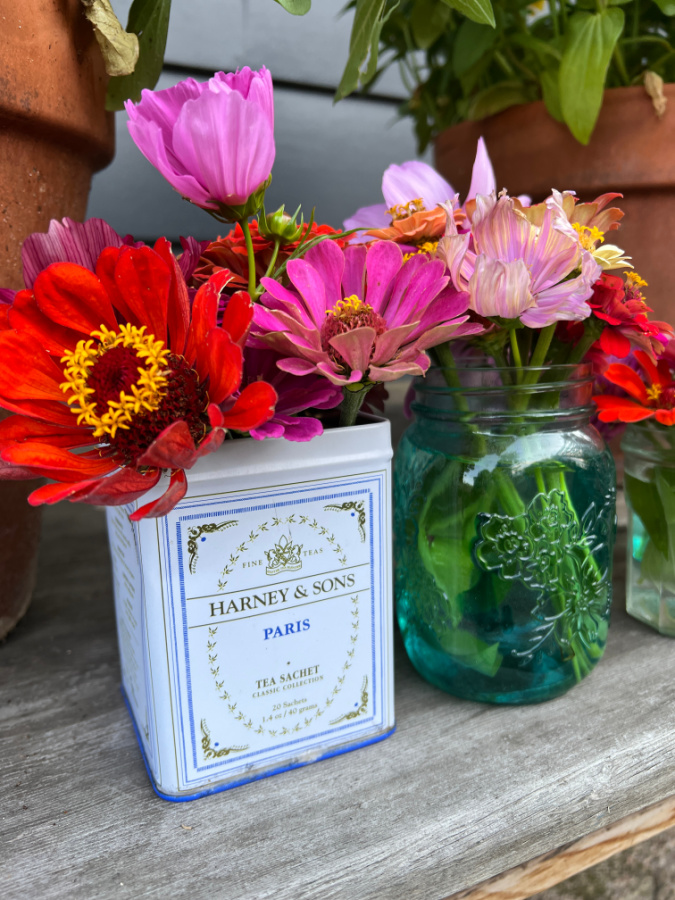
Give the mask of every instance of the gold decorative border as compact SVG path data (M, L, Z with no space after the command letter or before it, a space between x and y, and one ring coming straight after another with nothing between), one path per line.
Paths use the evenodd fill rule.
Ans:
M228 756L232 753L239 752L249 749L248 745L236 747L228 747L216 750L211 746L211 738L209 730L204 719L202 719L200 725L203 737L201 741L205 759L211 759L222 758Z
M353 511L358 514L357 525L362 544L366 539L366 534L365 530L366 516L364 501L349 501L339 505L335 504L331 504L324 506L324 510L343 511Z
M361 694L361 703L358 709L351 711L336 719L331 721L330 724L334 725L346 720L352 720L362 715L367 712L369 696L367 688L368 686L368 680L366 675L364 677Z
M229 520L222 523L211 522L198 526L188 527L188 535L187 548L189 556L189 561L188 566L191 574L195 574L198 557L198 553L197 540L204 534L210 534L224 530L237 524L237 520Z
M251 548L244 541L236 549L236 555L231 552L228 563L221 574L221 578L218 583L218 590L224 591L228 580L224 577L231 575L238 560L241 554ZM251 531L248 537L248 540L251 545L262 533L269 531L268 522L264 522L255 529Z

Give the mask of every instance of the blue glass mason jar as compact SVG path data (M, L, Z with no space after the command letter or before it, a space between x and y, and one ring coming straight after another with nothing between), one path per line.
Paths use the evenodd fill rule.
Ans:
M675 637L675 428L649 420L627 426L621 444L624 455L624 476L625 494L628 508L627 577L626 609L629 614L665 635Z
M418 672L431 683L458 697L501 704L521 704L547 700L563 693L590 673L603 654L609 626L613 544L616 530L614 461L599 432L590 424L592 377L588 365L519 370L480 366L433 370L415 382L414 419L400 443L395 464L395 542L397 615L407 653Z

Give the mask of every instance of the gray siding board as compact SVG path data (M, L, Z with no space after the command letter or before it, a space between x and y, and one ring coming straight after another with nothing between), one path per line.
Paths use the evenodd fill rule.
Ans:
M271 210L284 203L291 212L301 203L306 219L315 205L317 220L337 226L360 206L381 202L380 184L383 171L391 163L399 163L416 157L415 141L408 122L397 119L394 105L374 100L347 100L334 106L329 96L300 90L280 88L275 90L276 160L266 206ZM117 113L117 155L112 165L94 177L87 215L104 217L121 234L132 233L140 239L148 240L162 234L175 241L181 235L191 234L199 238L213 237L222 227L202 211L182 200L145 159L130 139L126 126L126 113ZM157 87L164 88L176 83L181 77L164 73Z
M208 71L231 70L247 65L255 69L265 64L277 80L323 87L331 91L338 85L347 57L353 11L340 15L348 0L313 0L311 12L304 16L292 16L273 0L173 0L165 63ZM393 68L382 77L375 89L375 94L403 98L406 94L397 69ZM131 0L113 0L113 8L122 22L126 23Z

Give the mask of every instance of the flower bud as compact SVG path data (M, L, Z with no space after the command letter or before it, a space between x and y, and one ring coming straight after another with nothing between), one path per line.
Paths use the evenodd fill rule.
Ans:
M294 215L292 216L284 212L284 204L278 210L272 213L266 214L264 210L259 222L259 233L268 239L279 240L281 244L295 242L301 238L303 230L303 221L298 225L296 220L300 209L299 206Z

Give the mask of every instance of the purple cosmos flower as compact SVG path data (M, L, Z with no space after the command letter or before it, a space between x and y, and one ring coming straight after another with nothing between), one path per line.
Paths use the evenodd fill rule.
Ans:
M423 374L429 366L429 359L424 351L451 338L482 331L482 326L467 322L468 295L451 287L442 260L428 261L424 255L416 255L405 261L398 244L384 241L341 249L333 242L325 241L310 249L303 259L290 260L286 271L294 289L286 288L270 278L260 279L266 291L255 308L252 332L257 346L270 346L280 354L278 368L296 375L320 374L336 385L393 381L405 374Z
M586 302L592 295L593 285L602 270L589 252L583 249L563 210L553 197L548 200L541 227L534 226L514 206L514 201L505 194L498 197L494 192L488 196L479 195L470 218L471 232L458 234L451 207L447 206L448 220L446 235L439 243L439 256L445 259L455 288L469 292L469 307L483 317L519 318L528 327L541 328L560 320L579 321L588 317L592 311Z
M190 78L171 88L155 92L144 89L139 105L127 100L125 106L129 116L128 127L132 138L141 151L179 193L201 208L216 210L223 206L240 206L266 182L270 175L275 156L272 76L264 66L258 73L246 67L233 74L218 73L205 84Z
M416 200L421 200L424 210L431 210L448 202L456 202L457 193L449 183L429 165L420 161L409 161L399 165L391 165L384 173L382 180L382 190L385 203L362 208L344 222L344 229L381 229L390 225L392 220L391 210L397 208L403 209ZM479 138L467 201L476 197L478 193L489 193L496 189L495 177L483 138ZM353 240L370 240L366 236L356 235Z
M245 383L262 380L272 384L278 396L274 414L270 421L250 431L251 436L258 440L270 437L302 442L307 441L323 433L323 426L320 420L310 416L299 416L298 413L311 409L333 409L343 401L341 389L324 378L316 375L298 376L281 370L276 366L280 357L268 348L258 349L247 346L244 353Z

